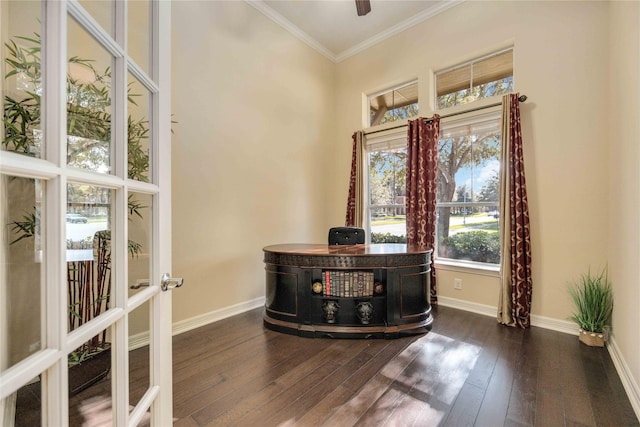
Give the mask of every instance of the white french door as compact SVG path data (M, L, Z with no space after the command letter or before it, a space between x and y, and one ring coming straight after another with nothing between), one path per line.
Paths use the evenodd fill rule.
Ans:
M4 115L0 156L0 425L100 425L135 426L142 422L160 426L172 424L171 311L171 290L182 281L160 279L171 270L170 63L170 2L157 0L113 1L44 1L4 0L0 2ZM83 368L95 368L106 359L106 367L88 380L78 379Z

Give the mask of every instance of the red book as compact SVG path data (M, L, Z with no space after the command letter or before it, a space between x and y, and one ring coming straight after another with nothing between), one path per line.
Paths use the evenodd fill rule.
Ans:
M330 288L330 273L329 271L325 271L326 289L326 294L324 294L328 296L331 295Z

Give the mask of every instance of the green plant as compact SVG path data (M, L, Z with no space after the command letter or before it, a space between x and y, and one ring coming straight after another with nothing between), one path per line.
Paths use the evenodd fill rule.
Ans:
M371 233L371 237L372 243L406 243L406 236L402 235L394 235L388 232L386 233Z
M612 313L613 307L613 292L609 280L606 266L601 273L593 276L590 270L585 274L576 282L569 286L569 291L575 306L575 313L569 318L578 324L582 330L590 332L602 333L607 325Z
M18 236L9 244L13 244L23 239L32 237L39 233L39 219L37 215L36 216L37 210L34 206L34 211L25 213L22 221L14 221L8 225L12 225L12 231Z
M93 356L101 352L110 347L109 345L104 347L97 347L91 350L86 349L82 348L75 351L69 353L68 360L68 366L71 367L80 364L89 359Z
M495 233L477 230L467 232L454 234L445 238L440 241L440 252L441 256L472 261L499 264L500 262L500 251L499 234Z

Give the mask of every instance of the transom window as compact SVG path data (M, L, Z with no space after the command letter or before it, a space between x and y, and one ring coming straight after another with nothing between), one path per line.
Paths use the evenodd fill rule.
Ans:
M436 110L440 110L490 97L513 92L513 48L509 48L439 71L435 73L435 88L436 98L435 102Z
M418 117L418 83L417 80L380 92L368 96L369 126L374 126L395 121Z

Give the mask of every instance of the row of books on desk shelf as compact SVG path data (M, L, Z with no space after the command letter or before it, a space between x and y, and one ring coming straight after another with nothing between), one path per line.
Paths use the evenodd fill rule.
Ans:
M324 270L322 276L322 292L324 296L344 297L369 297L373 295L374 289L374 273L363 271L346 271Z

